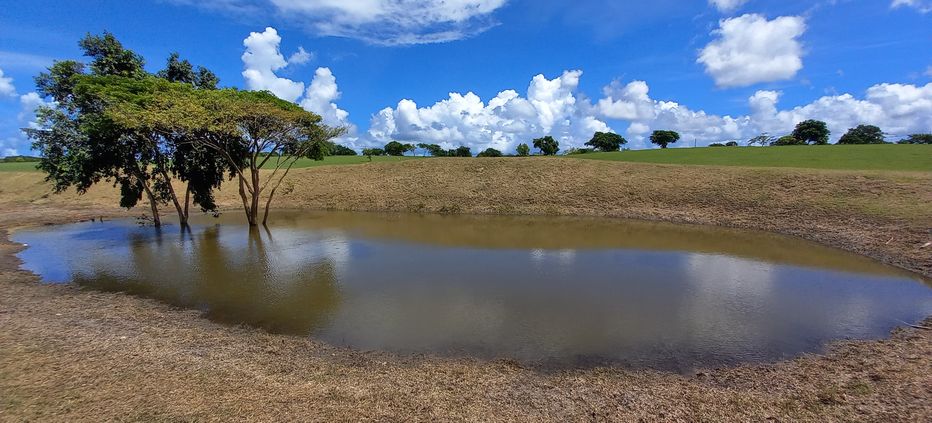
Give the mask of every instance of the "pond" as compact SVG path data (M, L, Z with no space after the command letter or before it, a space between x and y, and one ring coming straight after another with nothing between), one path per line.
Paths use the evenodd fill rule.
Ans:
M169 224L161 230L122 220L20 230L12 238L29 246L19 254L24 268L39 274L46 283L74 283L91 289L126 292L201 311L208 318L225 323L254 325L272 332L308 336L333 344L365 350L513 359L535 366L577 367L608 364L681 371L705 367L778 360L820 350L830 340L884 338L894 326L915 322L932 313L932 289L920 277L859 256L789 237L728 229L609 219L537 217L497 217L277 211L270 229L248 230L239 214L196 218L189 232Z

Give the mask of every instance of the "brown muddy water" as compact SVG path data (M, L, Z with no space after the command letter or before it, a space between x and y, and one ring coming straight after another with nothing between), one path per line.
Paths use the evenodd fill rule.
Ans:
M919 277L863 257L789 237L729 229L607 219L537 217L505 217L278 211L270 228L250 231L235 212L218 218L198 217L189 232L172 225L157 229L122 220L20 230L12 238L29 246L18 257L47 283L73 283L92 289L124 292L202 311L207 318L226 323L253 325L273 332L307 336L336 345L365 350L513 359L535 366L577 367L608 364L678 371L748 362L772 361L818 351L830 340L885 337L893 327L932 315L932 288Z

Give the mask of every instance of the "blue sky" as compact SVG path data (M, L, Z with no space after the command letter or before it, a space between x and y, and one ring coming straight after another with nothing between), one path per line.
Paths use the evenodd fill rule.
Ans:
M17 129L30 124L31 110L40 100L33 93L32 77L55 59L81 59L76 41L87 32L111 31L128 47L147 57L149 71L158 71L171 51L217 72L223 85L272 91L324 116L327 123L350 126L351 132L342 142L357 148L391 141L436 142L446 146L469 145L475 152L490 146L510 152L517 143L551 133L566 147L581 146L595 130L610 130L626 136L632 148L651 148L645 136L655 129L676 129L684 135L680 146L743 139L764 132L779 135L790 131L795 123L806 118L826 119L836 139L849 127L862 123L879 125L894 137L932 129L932 0L767 1L749 0L560 1L556 0L218 0L59 1L35 0L4 5L0 17L0 154L29 153L28 142ZM310 54L289 60L301 48ZM249 48L243 41L255 33ZM252 60L243 61L248 48Z

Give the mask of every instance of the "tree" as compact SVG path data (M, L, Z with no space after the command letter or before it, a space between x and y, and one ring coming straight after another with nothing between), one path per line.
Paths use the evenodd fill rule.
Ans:
M397 141L391 141L384 146L384 150L387 155L392 156L403 156L406 152L414 150L414 146L410 144L403 144Z
M365 148L362 150L362 154L366 156L371 163L371 161L373 156L381 156L385 155L385 153L383 149L377 148Z
M435 157L443 157L448 155L446 150L443 149L440 145L434 144L423 143L419 143L416 147L425 151L425 154L429 154Z
M492 148L487 148L487 149L479 153L478 153L477 157L501 157L503 156L502 152L496 149Z
M898 144L932 144L932 134L911 134L905 139L899 141Z
M46 179L54 184L56 193L73 186L81 195L99 181L106 180L120 186L121 196L120 205L129 208L135 206L144 193L149 200L153 223L160 226L158 206L165 199L154 185L166 186L156 180L161 175L154 166L159 150L145 147L144 136L121 127L103 116L104 104L93 91L80 96L76 88L84 74L85 66L77 61L58 61L35 78L38 93L55 100L55 105L40 107L37 111L37 127L23 130L33 142L33 149L40 152L43 157L38 167L47 173ZM87 35L78 42L85 56L92 58L90 68L93 75L135 79L145 77L143 57L127 49L109 32L101 36Z
M884 137L883 133L879 127L871 125L861 125L850 129L839 139L838 144L884 144Z
M797 124L792 134L794 138L798 140L803 144L812 144L821 145L828 144L830 133L825 122L816 120L807 120Z
M465 146L461 146L454 149L450 150L446 153L450 157L472 157L471 149Z
M524 157L529 156L530 152L530 150L529 146L525 143L520 143L516 148L516 152L518 156Z
M605 152L618 151L622 145L626 144L628 140L617 134L609 132L610 133L596 132L590 141L584 144L590 146L597 150Z
M81 194L91 186L103 180L112 182L120 187L122 207L134 207L143 196L149 200L153 224L160 225L159 205L167 202L175 206L181 225L186 225L191 201L206 211L215 209L213 190L219 187L228 168L220 157L190 142L191 134L181 131L165 133L140 125L126 125L113 119L111 112L115 105L143 110L152 93L159 89L169 89L172 83L153 78L144 71L142 57L126 49L110 32L100 36L87 35L78 43L91 60L91 75L84 75L85 65L75 61L56 61L49 69L36 77L37 92L56 101L55 107L40 108L37 112L39 127L24 130L33 141L33 148L44 153L39 167L46 172L48 180L53 182L57 193L72 186ZM209 76L211 82L203 88L215 87L218 79L208 70L201 68L195 74L190 64L174 55L169 58L167 70L158 73L169 81L175 81L192 89L199 88L198 82ZM172 185L173 179L181 180L186 186L183 201Z
M747 146L752 146L756 144L763 146L771 145L778 139L775 137L773 137L766 133L763 133L759 135L752 138L747 141Z
M329 155L334 156L356 156L358 153L354 150L348 147L339 144L331 143L329 150Z
M662 149L666 149L669 144L676 143L680 139L680 135L676 131L662 130L656 130L651 134L650 139L653 144L659 145Z
M779 146L800 145L804 145L805 143L801 141L792 135L785 135L771 142L770 146Z
M146 73L144 69L145 60L141 56L131 50L125 49L113 34L105 31L103 35L99 36L88 34L79 41L79 46L83 51L85 56L93 58L90 66L94 75L109 75L136 78L144 77Z
M724 144L727 147L735 147L739 146L739 145L737 141L729 141Z
M542 154L546 156L552 155L556 155L559 150L559 143L551 136L544 136L546 137L538 138L533 140L533 146L541 151L541 155Z
M712 143L708 146L711 147L725 147L725 144L719 143Z
M166 64L166 68L158 72L155 76L174 82L186 83L200 89L216 89L220 81L213 72L208 69L199 66L196 71L193 65L187 60L182 60L177 52L172 52L169 57Z

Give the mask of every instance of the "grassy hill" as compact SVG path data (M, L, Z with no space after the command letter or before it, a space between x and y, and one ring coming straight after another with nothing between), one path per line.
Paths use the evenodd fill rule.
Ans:
M932 171L932 145L827 145L815 146L748 147L679 148L583 154L570 156L574 158L664 164L763 167L784 167L849 170L883 170Z

